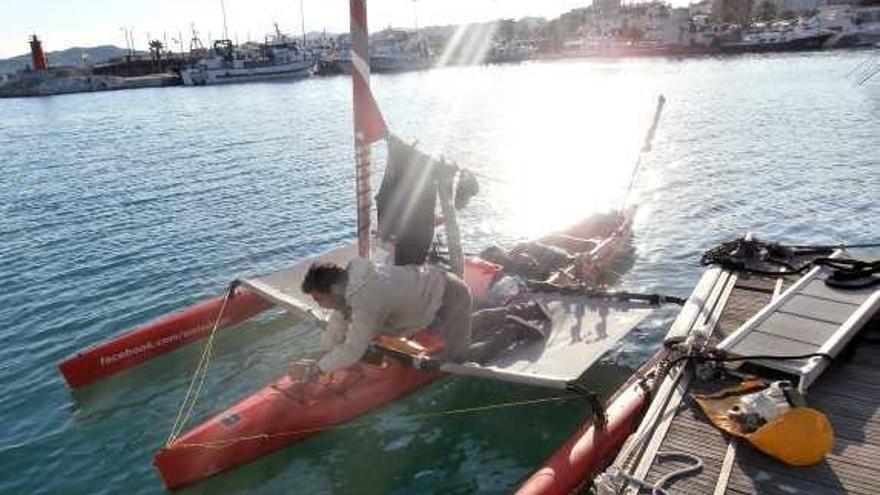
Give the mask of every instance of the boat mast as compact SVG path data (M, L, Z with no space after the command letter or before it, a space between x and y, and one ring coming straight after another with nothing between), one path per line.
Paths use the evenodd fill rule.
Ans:
M356 172L356 188L358 251L360 258L371 259L370 219L371 207L371 163L370 144L364 124L366 99L370 98L369 81L370 74L368 37L366 7L366 0L350 0L350 26L352 58L352 79Z
M304 0L300 0L300 4L301 24L301 28L303 40L303 49L305 49L306 43L306 35L304 23Z
M224 29L223 31L224 39L228 40L229 39L227 26L227 20L226 13L225 4L224 0L220 0L222 16L223 18L223 25Z

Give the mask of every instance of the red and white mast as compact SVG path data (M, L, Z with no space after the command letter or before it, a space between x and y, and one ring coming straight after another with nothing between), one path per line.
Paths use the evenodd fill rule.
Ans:
M352 58L352 79L356 172L357 223L359 256L363 258L370 258L371 248L370 230L371 206L371 161L370 144L385 137L387 130L384 120L370 90L369 39L366 9L366 0L350 0L350 26Z

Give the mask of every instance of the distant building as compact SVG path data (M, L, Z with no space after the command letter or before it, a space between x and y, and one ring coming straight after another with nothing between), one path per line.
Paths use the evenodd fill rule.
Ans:
M709 46L714 42L718 34L713 28L708 14L702 14L692 15L692 6L672 9L669 16L665 18L662 24L660 40L664 45L675 46Z
M690 12L688 8L673 8L669 16L662 25L660 41L666 45L690 45L690 36L692 29Z
M601 13L606 14L613 13L619 11L621 6L621 0L593 0L593 4L592 2L593 9Z
M820 6L816 18L822 28L843 34L850 33L858 33L864 36L868 36L875 41L880 41L880 5L859 6L844 4Z
M855 7L863 6L863 7L880 5L880 1L876 0L828 0L822 3L822 5L832 6L839 5L849 5Z
M709 16L712 14L713 4L713 0L702 0L701 2L695 3L690 4L687 8L691 17L700 15Z
M754 0L714 0L712 7L712 15L716 22L728 24L748 25L752 20L755 7L758 2Z
M521 26L521 28L530 32L534 32L546 24L547 22L544 18L540 17L525 17L516 22L519 29Z
M798 13L803 13L813 11L829 2L826 0L775 0L776 7L778 12L783 13L781 12L792 11Z

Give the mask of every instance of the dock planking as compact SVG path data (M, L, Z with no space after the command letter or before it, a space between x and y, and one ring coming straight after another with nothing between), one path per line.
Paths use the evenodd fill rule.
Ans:
M686 399L678 406L674 419L659 448L659 452L686 452L700 457L705 465L700 473L681 478L666 486L670 493L685 494L724 493L738 495L765 494L877 494L880 490L875 474L880 468L880 366L880 318L876 315L808 391L807 404L820 410L827 415L835 430L835 445L831 453L818 465L806 467L791 467L762 453L741 440L737 440L736 453L725 483L722 468L730 439L708 421L693 401ZM717 345L772 300L776 279L772 277L739 277L723 309L710 342ZM813 331L821 331L821 322L840 319L839 310L852 302L838 296L837 300L817 300L822 309L817 313L807 304L812 301L800 300L792 305L795 312L800 309L819 324L811 323ZM688 464L680 461L662 460L655 456L645 478L650 483ZM694 379L689 390L703 393L721 388L734 382L708 384ZM810 289L817 296L824 295L821 286ZM782 287L791 285L796 279L786 278ZM813 340L810 336L799 338Z

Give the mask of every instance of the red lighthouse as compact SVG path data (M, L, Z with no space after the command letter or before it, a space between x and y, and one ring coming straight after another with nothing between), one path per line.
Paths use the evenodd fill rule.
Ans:
M46 71L48 68L46 57L43 50L41 42L36 35L32 35L31 39L29 42L31 49L32 63L34 71Z

